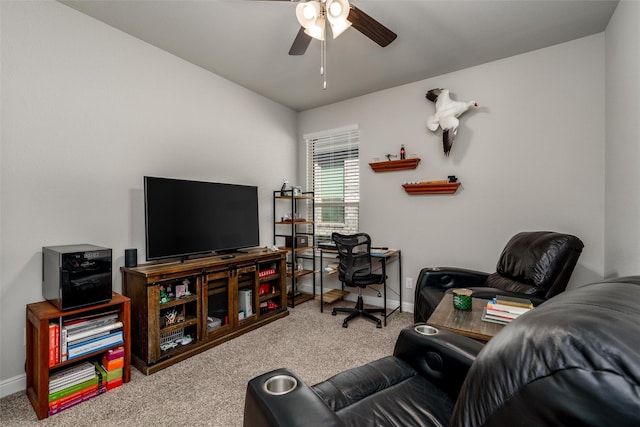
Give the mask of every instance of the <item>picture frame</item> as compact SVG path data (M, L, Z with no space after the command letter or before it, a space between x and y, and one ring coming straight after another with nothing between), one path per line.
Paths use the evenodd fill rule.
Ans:
M175 295L176 299L182 298L186 296L187 296L188 287L185 284L175 285Z

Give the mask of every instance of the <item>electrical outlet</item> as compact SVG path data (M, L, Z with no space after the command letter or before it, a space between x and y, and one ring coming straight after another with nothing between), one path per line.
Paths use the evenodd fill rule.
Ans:
M405 287L408 289L412 289L413 287L413 279L409 277L405 278Z

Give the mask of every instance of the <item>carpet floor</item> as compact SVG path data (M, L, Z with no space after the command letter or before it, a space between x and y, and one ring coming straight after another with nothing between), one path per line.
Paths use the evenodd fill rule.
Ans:
M39 422L25 392L19 392L0 399L0 424L4 426L116 426L202 426L227 427L242 426L246 384L251 378L271 370L284 367L290 368L309 384L315 384L346 369L361 365L392 353L397 336L402 328L413 323L412 313L395 313L389 317L387 326L377 330L374 323L364 318L357 318L350 322L348 328L342 328L342 320L347 314L330 315L334 306L353 306L353 302L342 301L326 306L324 312L320 313L319 301L309 301L289 310L290 315L204 352L147 377L132 367L131 382Z

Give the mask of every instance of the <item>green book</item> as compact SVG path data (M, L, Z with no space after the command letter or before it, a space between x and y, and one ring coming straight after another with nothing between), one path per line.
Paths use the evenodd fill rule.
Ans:
M103 366L97 361L93 362L93 363L95 367L97 376L98 378L98 383L99 393L105 386L106 388L107 377L107 373Z
M106 381L109 382L122 377L123 373L123 369L122 367L111 371L106 371Z
M96 374L93 378L83 382L55 392L50 394L48 399L50 403L51 402L59 399L63 397L88 387L94 385L98 384L98 377Z

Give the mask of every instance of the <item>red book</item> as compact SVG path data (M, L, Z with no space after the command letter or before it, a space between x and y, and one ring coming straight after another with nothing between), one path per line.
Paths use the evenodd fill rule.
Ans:
M51 322L49 325L49 368L55 365L60 362L59 358L60 356L59 349L59 325L55 323Z
M117 378L117 379L110 381L107 382L107 390L111 390L120 386L123 384L123 381L122 377Z
M88 390L73 399L66 402L53 408L49 407L49 416L53 415L77 404L85 401L98 395L97 384L96 389L92 390Z
M99 385L95 384L82 389L68 395L62 397L49 403L49 410L57 409L61 408L69 403L77 400L77 399L87 395L94 391L98 391L98 386Z

